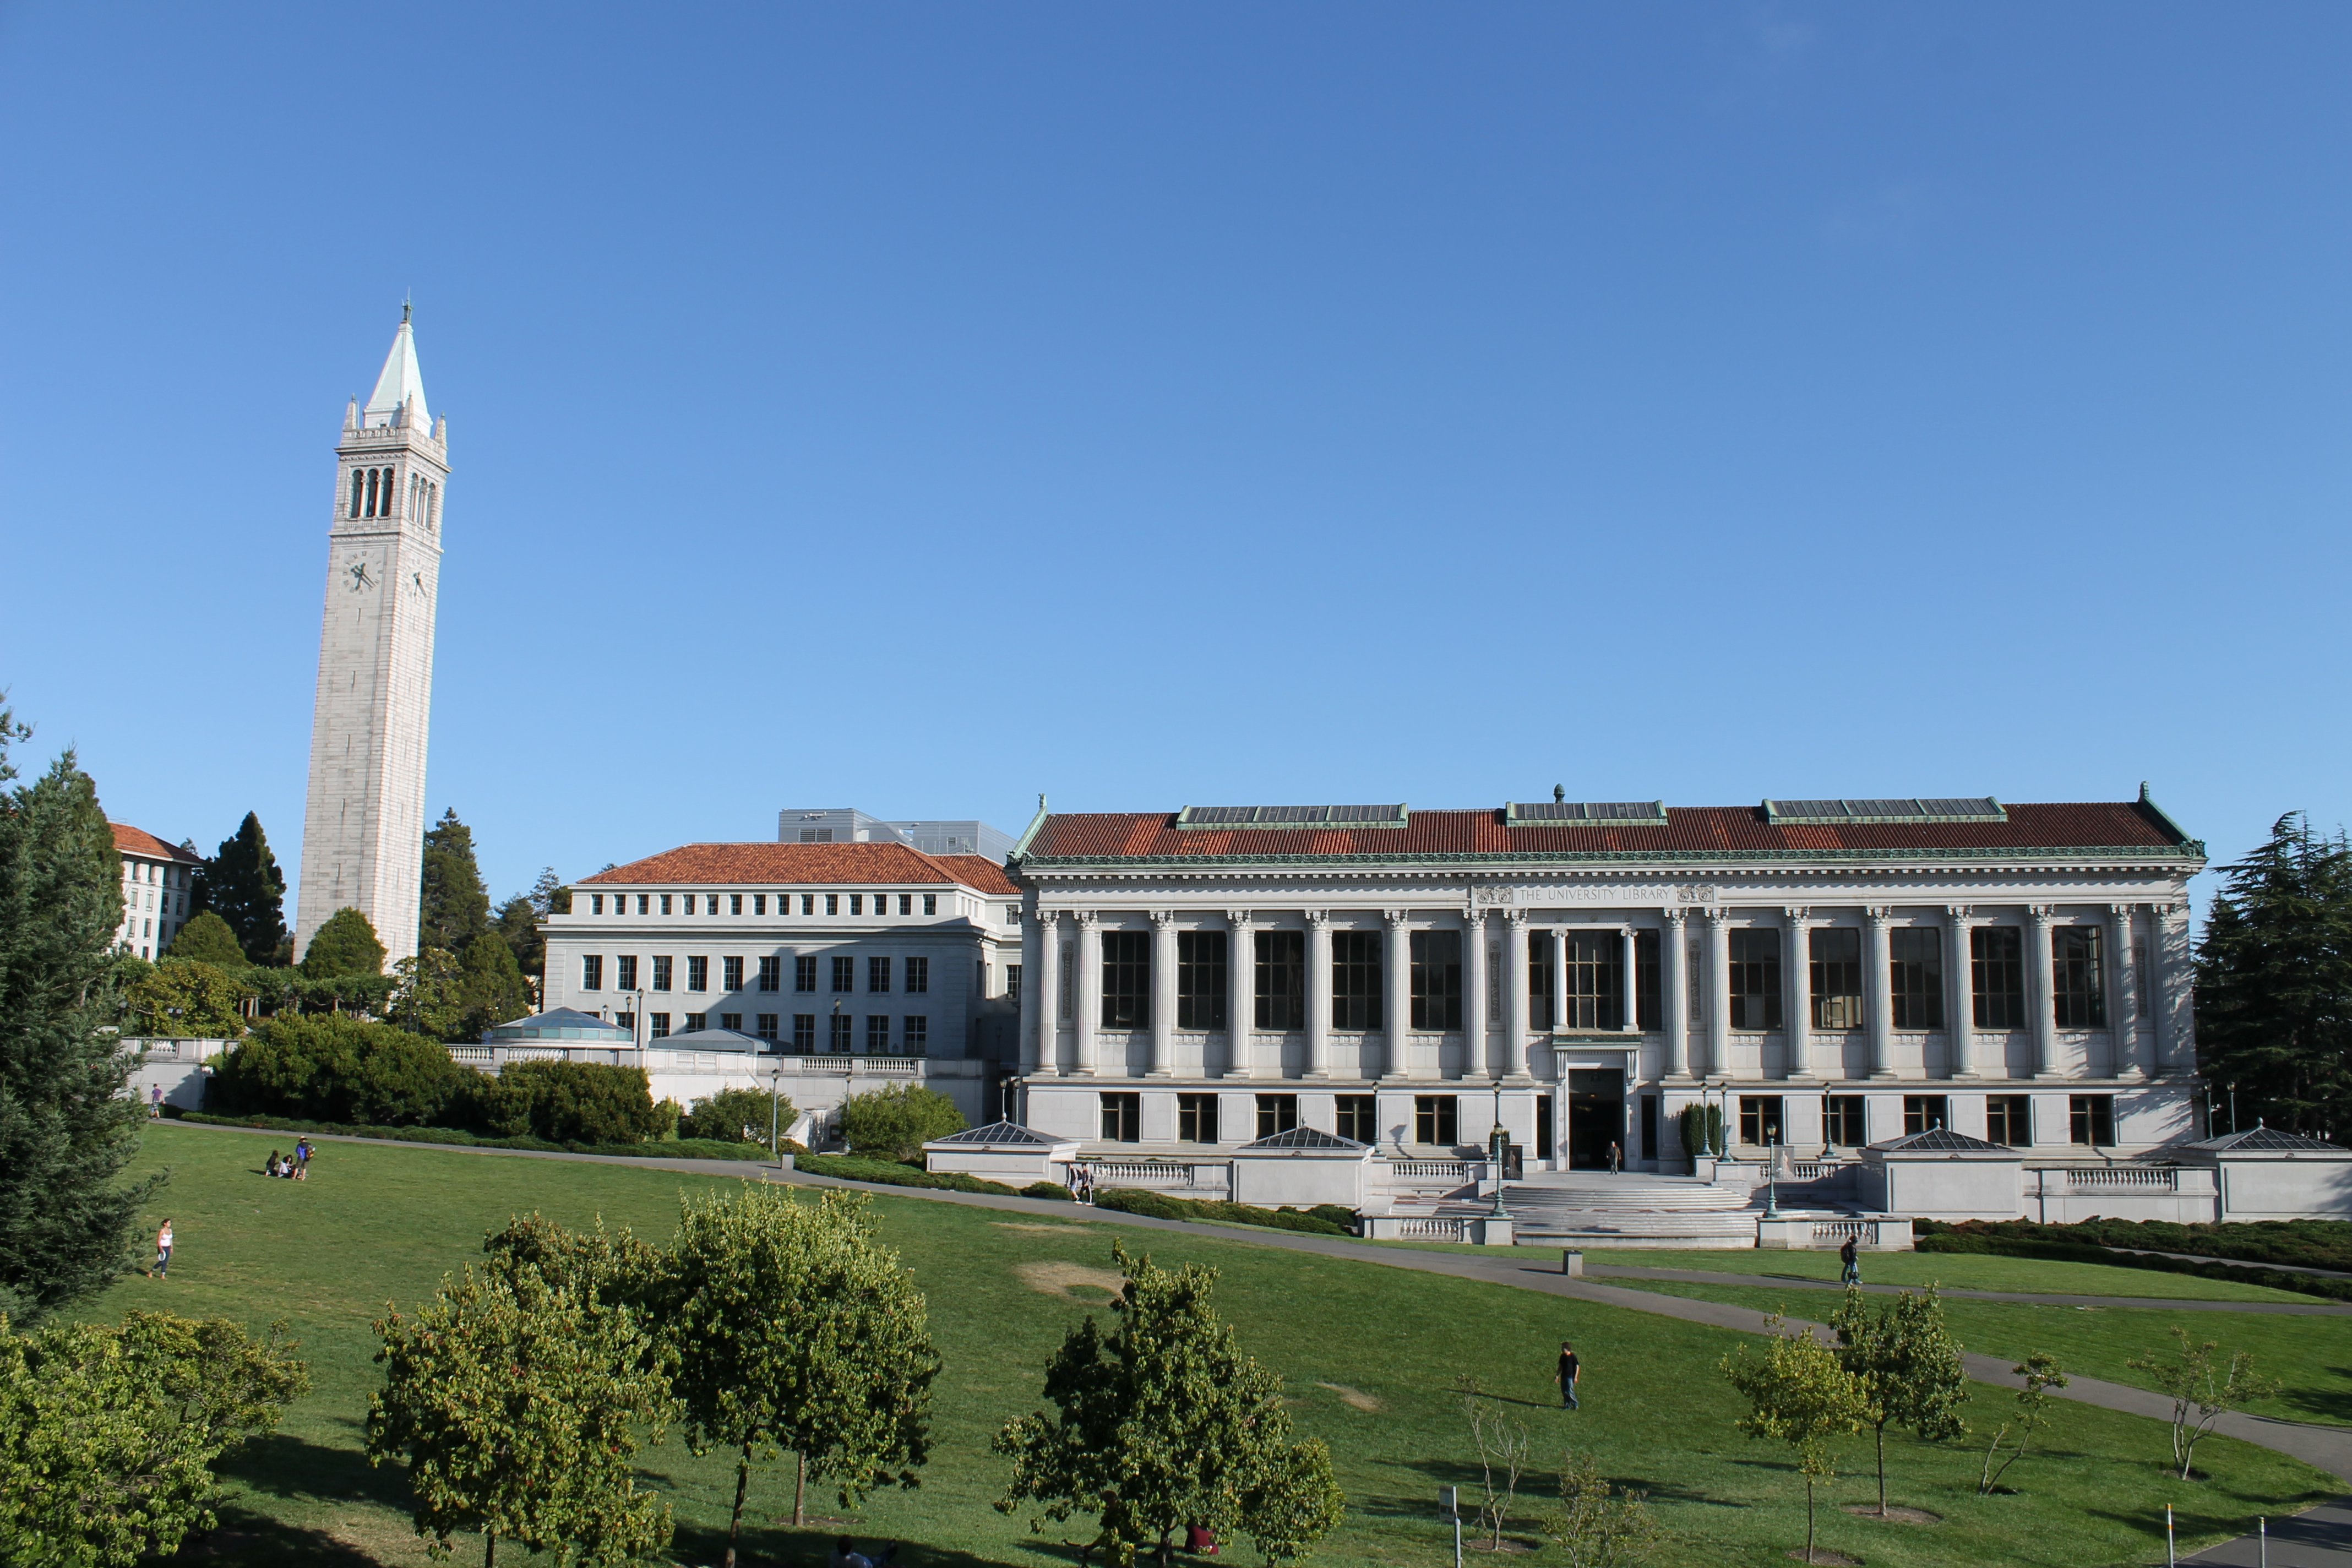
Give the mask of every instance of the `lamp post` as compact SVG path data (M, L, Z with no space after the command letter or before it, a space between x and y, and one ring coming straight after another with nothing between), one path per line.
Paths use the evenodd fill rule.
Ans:
M780 1114L781 1053L779 1058L772 1066L772 1124L771 1149L780 1173L783 1168L783 1158L781 1148Z
M648 1027L644 1008L646 992L641 988L630 994L633 997L632 1031L632 1043L638 1058L638 1067L642 1070L646 1067L646 1047L645 1032Z

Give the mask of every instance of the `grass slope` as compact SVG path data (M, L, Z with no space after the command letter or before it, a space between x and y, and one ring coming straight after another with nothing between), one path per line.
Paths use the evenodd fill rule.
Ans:
M1209 1233L1157 1234L903 1198L877 1198L875 1212L925 1290L947 1365L937 1388L937 1456L919 1491L877 1497L856 1532L913 1542L904 1563L1042 1567L1075 1558L1058 1543L1077 1526L1036 1535L990 1510L1005 1473L986 1445L1003 1420L1037 1405L1041 1367L1069 1325L1104 1302L1112 1236L1122 1235L1168 1263L1196 1259L1224 1270L1219 1302L1248 1349L1284 1376L1300 1430L1329 1440L1349 1500L1348 1522L1316 1555L1332 1563L1429 1563L1450 1540L1432 1509L1436 1487L1475 1480L1451 1379L1471 1371L1532 1431L1536 1466L1523 1513L1537 1511L1563 1444L1591 1447L1611 1477L1650 1489L1672 1535L1660 1563L1765 1568L1802 1540L1802 1492L1784 1451L1733 1432L1737 1405L1715 1365L1744 1336L1510 1289L1251 1247ZM175 1217L180 1246L169 1282L130 1277L88 1310L102 1320L134 1305L294 1323L312 1364L316 1392L231 1479L235 1531L220 1555L244 1563L421 1563L397 1476L368 1468L359 1456L366 1395L377 1384L371 1319L428 1297L442 1273L477 1258L482 1234L532 1207L571 1225L603 1217L667 1241L680 1193L726 1184L703 1175L401 1146L329 1145L300 1186L257 1174L270 1137L168 1126L151 1132L146 1162L170 1163L173 1178L154 1212ZM1825 1511L1822 1542L1881 1565L2131 1563L2160 1556L2162 1505L2179 1506L2185 1540L2209 1541L2336 1494L2336 1482L2271 1452L2215 1438L2205 1450L2213 1479L2183 1485L2162 1475L2163 1432L2155 1424L2077 1406L2063 1409L2039 1458L2013 1473L2024 1495L1977 1500L1972 1448L1892 1443L1895 1495L1947 1517L1934 1528L1880 1525ZM715 1563L730 1487L723 1460L697 1461L674 1441L646 1458L678 1510L680 1561ZM756 1481L751 1563L821 1563L829 1526L797 1533L767 1522L788 1502L788 1477L775 1471ZM1586 1356L1585 1410L1571 1416L1555 1409L1550 1359L1564 1336ZM1870 1487L1858 1472L1830 1489L1833 1500L1863 1500ZM1995 1421L2007 1396L1983 1390L1973 1414Z

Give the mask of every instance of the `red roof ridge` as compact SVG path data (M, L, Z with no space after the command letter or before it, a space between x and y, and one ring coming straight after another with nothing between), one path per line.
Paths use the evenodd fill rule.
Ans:
M751 886L763 884L822 885L950 883L994 897L1015 892L997 864L977 856L934 856L896 841L804 844L756 840L697 842L678 847L583 878L576 886L685 884Z
M172 845L159 837L129 824L110 821L118 852L188 865L202 865L204 858L182 847Z

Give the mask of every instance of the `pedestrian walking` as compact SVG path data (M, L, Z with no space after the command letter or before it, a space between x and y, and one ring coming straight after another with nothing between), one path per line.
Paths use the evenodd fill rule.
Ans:
M151 1120L162 1120L163 1091L160 1084L151 1085Z
M1609 1173L1613 1176L1620 1173L1622 1165L1622 1149L1618 1142L1612 1142L1609 1149Z
M1838 1251L1842 1265L1841 1284L1856 1287L1861 1283L1858 1264L1858 1242L1855 1237L1849 1235Z
M298 1142L294 1161L294 1178L298 1181L307 1181L307 1167L313 1152L305 1136Z
M1579 1409L1578 1383L1580 1373L1580 1360L1570 1342L1562 1342L1560 1348L1556 1380L1561 1388L1564 1409L1574 1410Z
M163 1221L157 1236L157 1260L152 1272L156 1279L167 1278L169 1264L173 1245L173 1222L168 1217Z

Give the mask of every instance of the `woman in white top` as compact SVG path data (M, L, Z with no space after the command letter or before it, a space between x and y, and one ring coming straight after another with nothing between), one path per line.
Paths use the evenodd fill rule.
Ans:
M163 1223L157 1237L157 1260L153 1272L157 1279L167 1278L169 1262L173 1245L173 1231L172 1219L167 1217Z

